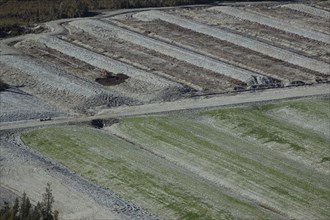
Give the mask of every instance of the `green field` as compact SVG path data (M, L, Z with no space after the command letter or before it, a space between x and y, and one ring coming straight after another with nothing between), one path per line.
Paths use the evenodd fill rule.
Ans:
M56 160L70 169L99 184L110 189L125 198L161 217L168 219L273 219L287 218L314 219L330 219L330 213L328 209L330 198L330 160L329 138L330 98L311 99L235 108L225 108L198 113L124 118L117 124L102 130L98 130L86 127L69 126L53 127L31 131L22 135L22 139L27 145Z

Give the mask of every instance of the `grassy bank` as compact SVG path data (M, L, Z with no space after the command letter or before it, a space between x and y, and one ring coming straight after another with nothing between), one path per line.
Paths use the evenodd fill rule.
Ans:
M326 219L330 217L330 213L327 208L330 197L328 168L330 161L323 158L329 158L329 137L315 129L319 121L328 121L330 116L328 110L330 99L312 99L238 108L228 108L209 111L191 115L151 116L127 118L104 130L73 126L54 127L31 131L21 136L24 143L46 155L89 179L109 188L123 197L152 212L166 219L249 219L308 218ZM306 121L309 126L298 124L297 119ZM286 118L292 111L297 116Z

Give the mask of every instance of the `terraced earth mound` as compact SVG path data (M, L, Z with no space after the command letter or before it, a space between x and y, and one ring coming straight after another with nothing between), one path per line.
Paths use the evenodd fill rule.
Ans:
M98 16L93 18L75 19L45 23L50 32L29 35L13 40L3 40L0 61L3 67L1 71L3 82L14 86L19 82L24 83L26 92L54 104L60 109L71 113L94 114L100 109L126 105L134 105L183 99L187 97L214 94L222 94L261 89L329 83L330 77L329 40L327 8L318 3L311 5L272 3L268 4L242 4L223 6L169 9L165 10L144 10ZM112 78L102 77L103 70L113 73Z

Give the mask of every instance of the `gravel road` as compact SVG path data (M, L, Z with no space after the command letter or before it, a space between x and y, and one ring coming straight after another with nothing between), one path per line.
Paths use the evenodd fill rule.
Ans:
M25 128L73 123L87 122L96 119L104 119L120 117L162 113L174 111L180 111L196 109L209 108L228 106L262 102L285 99L300 98L309 96L330 95L330 88L329 84L321 84L319 85L310 86L290 87L274 89L261 90L253 92L252 91L232 94L209 97L199 97L175 101L171 102L155 103L136 106L124 106L108 109L101 110L97 115L89 117L54 119L56 120L42 122L34 120L24 122L10 123L0 123L0 131Z
M147 21L159 19L164 21L178 25L182 27L223 40L227 41L234 44L247 48L260 53L283 61L321 73L330 74L329 64L297 54L287 50L264 43L241 35L236 34L206 25L201 23L163 12L157 11L149 11L145 12L139 12L133 16L143 21Z

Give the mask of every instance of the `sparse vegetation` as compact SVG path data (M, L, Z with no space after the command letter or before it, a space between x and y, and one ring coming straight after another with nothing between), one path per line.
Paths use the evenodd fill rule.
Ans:
M0 211L0 220L58 220L59 214L58 210L53 211L53 207L54 199L51 188L50 184L48 183L45 189L47 191L43 195L42 201L37 203L37 205L33 207L28 196L24 192L20 203L20 199L16 198L12 207L9 203L5 203L3 208Z
M111 129L111 133L119 136L110 135L106 132L88 128L74 126L54 127L28 132L21 137L24 143L55 159L72 170L112 190L121 196L162 217L172 219L240 219L242 216L255 219L272 218L274 213L283 213L297 218L311 216L319 218L326 218L330 216L327 206L330 196L326 173L328 157L323 154L328 151L328 139L321 135L294 124L289 120L285 121L280 118L273 117L273 111L297 104L315 105L324 106L328 99L296 101L239 108L228 108L204 112L199 115L181 116L150 116L125 118ZM261 207L267 207L272 213L264 213ZM235 196L228 194L229 190L235 192ZM308 111L309 118L313 115L313 111ZM267 200L267 205L262 204Z

